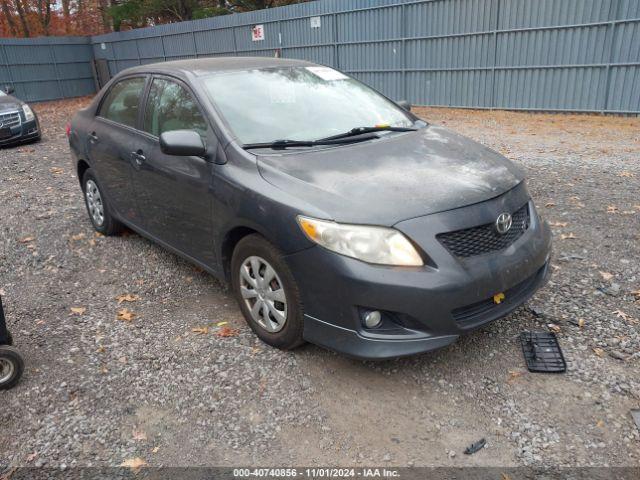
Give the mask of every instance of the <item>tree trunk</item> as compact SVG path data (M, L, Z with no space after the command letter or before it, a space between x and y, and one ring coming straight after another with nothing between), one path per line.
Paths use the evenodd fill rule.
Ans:
M6 0L2 0L2 10L4 15L7 20L7 22L10 32L13 37L17 37L18 35L16 25L13 18L13 14L10 10Z
M70 16L70 0L62 0L62 7L64 23L65 33L69 33L71 19Z
M30 37L30 33L24 9L21 0L15 0L16 4L16 7L23 31L23 36L26 38Z

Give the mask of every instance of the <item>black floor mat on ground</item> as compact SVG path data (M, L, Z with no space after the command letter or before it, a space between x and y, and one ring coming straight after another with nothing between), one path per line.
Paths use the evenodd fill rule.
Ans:
M552 332L522 332L520 338L523 352L529 372L562 373L566 371L566 363L555 334Z

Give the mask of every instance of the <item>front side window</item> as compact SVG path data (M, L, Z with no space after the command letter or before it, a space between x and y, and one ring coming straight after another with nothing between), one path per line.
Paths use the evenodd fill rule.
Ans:
M145 84L145 78L141 77L137 77L123 80L114 85L109 92L100 107L99 116L130 127L135 127L136 125L139 107L139 100L142 95Z
M362 83L328 67L311 66L304 67L270 68L246 71L223 72L204 77L202 81L211 99L241 142L245 144L267 142L284 139L299 140L315 140L342 133L357 127L390 126L411 127L414 121L398 106Z
M159 137L163 132L175 130L194 130L204 137L207 131L207 124L191 94L181 85L170 80L155 78L152 83L147 103L144 122L144 131Z

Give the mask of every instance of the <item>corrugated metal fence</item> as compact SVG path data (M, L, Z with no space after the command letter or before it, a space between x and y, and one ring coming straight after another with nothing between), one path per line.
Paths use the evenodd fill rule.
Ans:
M338 68L351 74L395 99L406 99L415 104L483 108L640 113L640 0L323 0L272 9L92 37L94 58L108 60L111 75L135 65L167 60L210 56L257 55L306 59ZM262 26L263 36L251 34L257 25Z
M91 64L93 56L90 38L83 37L41 37L32 39L0 39L0 87L9 84L15 88L15 95L26 101L39 101L86 95L95 92L95 86Z

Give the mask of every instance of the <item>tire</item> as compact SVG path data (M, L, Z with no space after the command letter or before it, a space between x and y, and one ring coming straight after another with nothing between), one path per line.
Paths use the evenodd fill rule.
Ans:
M231 280L234 294L247 323L260 339L269 345L282 350L291 350L303 344L303 309L297 284L290 270L282 258L282 252L257 233L242 238L235 247L231 262ZM258 302L263 302L257 313L259 320L251 312ZM260 279L256 279L254 269L257 264ZM275 275L271 276L266 267L271 267Z
M85 171L82 180L82 189L86 207L89 218L95 230L104 235L109 236L116 235L122 232L123 226L113 215L108 203L105 198L99 183L91 169ZM92 195L87 195L89 190Z
M0 390L4 390L9 389L16 385L23 373L24 369L24 362L17 349L9 346L0 346Z

